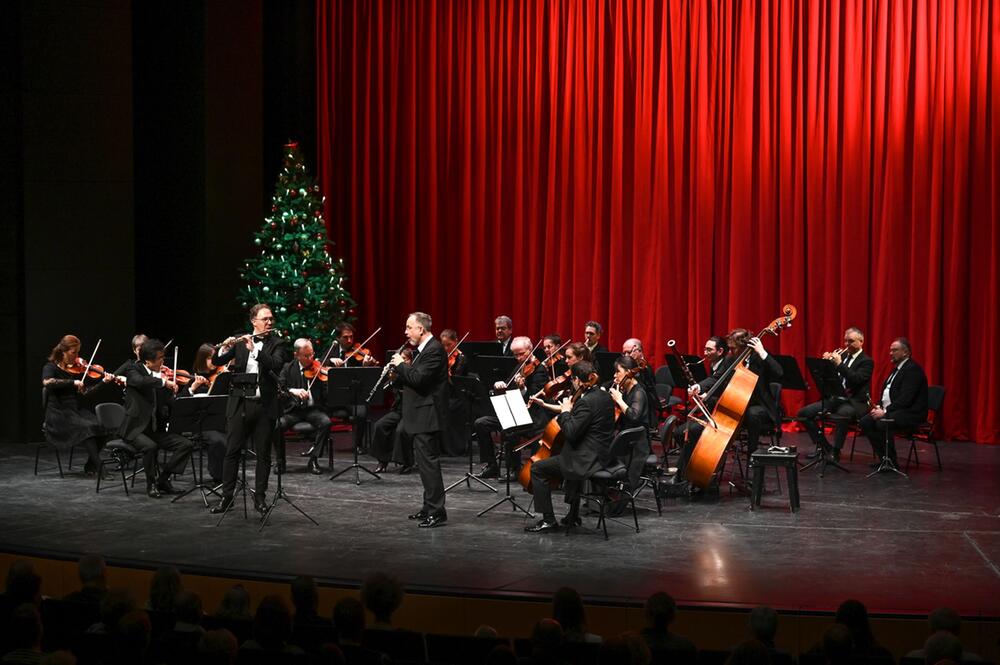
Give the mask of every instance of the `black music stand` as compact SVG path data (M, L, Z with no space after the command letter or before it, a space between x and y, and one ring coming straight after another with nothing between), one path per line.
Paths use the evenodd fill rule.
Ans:
M172 499L171 504L176 502L195 490L201 490L205 507L209 507L208 494L222 498L217 489L203 483L204 473L204 447L203 432L207 430L226 431L226 406L229 396L219 395L217 396L195 396L178 398L172 403L169 431L193 433L199 442L198 474L195 485ZM218 383L224 374L215 380Z
M477 376L452 376L451 381L455 389L467 402L469 406L468 412L472 418L473 411L471 407L473 403L489 402L489 392ZM463 477L445 488L445 494L459 486L464 482L471 490L471 482L475 481L495 493L499 490L477 476L473 472L473 446L468 445L468 470Z
M808 385L804 378L799 365L794 356L774 354L775 359L782 368L783 375L779 382L781 383L783 390L789 390L804 391L808 390Z
M594 364L602 381L612 381L614 378L614 363L618 358L622 357L620 353L606 352L596 352L594 360Z
M878 465L866 478L869 478L885 471L891 471L905 478L909 478L907 474L899 469L895 462L892 459L890 449L890 439L895 422L892 418L883 417L880 421L876 421L876 426L880 422L885 426L884 443L884 449L883 456ZM895 444L893 443L893 452L895 452Z
M513 374L518 365L517 361L511 356L489 356L483 355L471 357L471 371L478 375L482 383L492 389L493 385L497 382L507 382Z
M666 354L666 364L673 380L675 387L685 389L686 392L688 381L683 369L677 357L672 353ZM694 379L699 382L708 377L704 363L700 357L688 355L683 355L684 360Z
M498 341L494 340L490 341L467 341L462 343L461 347L462 353L471 358L482 356L486 356L507 357L508 356L497 356L500 352L500 345Z
M229 395L244 398L241 407L245 409L245 399L256 397L259 377L257 373L245 373L227 372L229 384ZM247 492L255 493L253 489L249 488L246 481L246 458L244 453L241 460L241 472L237 478L237 487L234 493L234 498L229 507L220 517L216 526L219 526L235 505L235 497L237 493L242 495L244 510L244 519L248 517L249 513L247 505ZM240 445L246 444L246 439ZM251 434L247 433L248 439Z
M829 405L839 401L845 401L849 398L846 393L840 376L832 362L821 358L806 357L806 365L820 393L822 410L818 416L827 419L834 420L841 417L831 415L829 411ZM832 466L848 474L848 469L840 464L829 454L824 446L817 445L814 460L800 467L803 472L814 466L819 466L819 476L823 477L827 466Z
M515 425L501 431L500 435L502 455L505 461L505 495L488 507L476 515L480 517L505 503L510 503L513 511L520 510L526 514L528 518L533 518L534 514L519 504L511 493L511 475L510 460L514 453L520 454L520 450L532 442L530 440L519 445L511 454L507 454L505 435L528 431L532 426L531 422L520 425ZM501 394L507 391L496 391L489 394ZM535 439L541 438L541 432ZM517 390L519 396L521 391Z
M380 379L383 369L379 367L342 367L333 369L328 372L327 391L328 406L332 408L351 408L356 414L359 407L369 404L366 399ZM361 485L360 471L364 471L377 479L381 479L379 475L359 462L359 454L358 447L352 443L353 455L353 463L331 476L329 480L334 480L346 472L354 470L356 485ZM382 400L384 393L380 392L375 399ZM367 417L365 425L367 431Z
M277 484L276 491L269 504L266 508L260 522L257 533L261 532L266 525L272 513L277 507L278 501L283 501L289 505L310 521L317 527L319 523L292 501L285 492L283 488L282 482L285 466L285 448L283 440L280 445L282 458L275 466L275 471L277 479ZM277 421L272 435L276 440L282 436L282 433L278 430Z

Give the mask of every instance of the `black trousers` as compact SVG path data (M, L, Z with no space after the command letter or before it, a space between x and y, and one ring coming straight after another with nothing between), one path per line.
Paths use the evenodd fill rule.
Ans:
M206 447L207 464L210 477L215 481L221 479L223 475L223 465L226 449L226 433L215 430L205 430L201 435Z
M428 515L446 517L445 502L445 492L440 463L440 432L423 433L408 435L402 431L401 436L410 436L413 442L415 459L423 487L423 505L422 510Z
M888 445L888 454L893 463L898 465L894 440L894 434L909 432L920 423L911 419L886 416L892 422L886 422L884 418L876 420L870 415L866 414L859 421L859 426L863 435L868 438L874 453L880 458L885 458Z
M838 451L842 449L852 422L856 421L862 414L858 409L857 405L849 401L840 399L826 401L826 406L831 415L835 416L834 449ZM825 449L829 448L829 444L817 421L818 417L823 411L824 402L816 402L805 406L798 411L797 417L801 419L808 435L815 445Z
M145 473L148 486L168 480L171 474L183 472L189 460L194 444L187 438L177 434L172 434L165 432L144 432L128 443L142 453ZM156 458L159 450L166 450L172 453L163 467L160 471L159 476L156 475Z
M565 494L565 502L570 505L569 514L573 516L578 515L582 480L564 478L561 465L558 456L553 456L535 463L531 467L532 492L534 500L535 511L541 513L546 521L554 521L554 509L552 501L552 492L549 481L563 479L563 486Z
M329 441L331 420L327 414L318 408L297 408L282 415L278 421L278 430L282 432L301 422L307 422L316 430L310 459L314 461L318 458L319 453Z
M351 422L352 426L353 445L359 449L363 447L368 410L367 406L360 405L358 406L334 407L330 409L330 415L334 417L347 419Z
M381 464L387 464L391 461L399 462L406 466L411 466L415 465L413 442L411 438L403 435L398 426L401 420L401 413L394 411L390 411L384 415L375 423L372 441L372 454Z
M648 436L644 436L636 442L632 452L631 461L622 458L622 462L628 462L628 478L630 491L634 492L639 487L642 471L644 470L646 461L651 451L651 448Z
M270 418L260 401L256 399L240 399L236 410L227 420L227 435L226 450L223 466L223 498L229 498L233 496L238 475L241 451L247 441L252 441L253 449L256 453L255 487L258 500L263 500L263 496L267 489L271 466L271 455L272 439L275 432L275 419Z
M492 466L496 465L496 453L492 436L493 432L499 432L502 440L508 466L512 473L517 473L522 464L520 451L514 452L516 441L507 437L503 433L499 419L494 416L484 416L475 420L474 427L479 448L480 462ZM523 438L530 438L534 433L526 432L518 435ZM534 434L538 433L537 429Z

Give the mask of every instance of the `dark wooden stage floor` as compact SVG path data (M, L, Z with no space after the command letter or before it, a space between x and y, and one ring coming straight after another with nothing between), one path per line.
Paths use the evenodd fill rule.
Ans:
M662 517L657 517L651 494L644 495L638 535L627 526L612 524L609 542L593 530L541 535L526 535L522 515L501 508L480 518L475 514L495 500L487 490L461 488L448 493L449 522L442 528L421 531L405 517L420 506L421 486L417 475L386 474L381 481L365 478L359 487L346 475L332 482L325 476L306 475L298 450L290 446L286 487L298 504L321 523L316 528L287 506L280 507L262 533L240 514L231 514L220 527L193 494L175 505L137 492L126 498L119 483L95 495L93 481L74 473L61 480L51 463L32 476L33 446L0 446L0 551L70 555L86 551L102 552L112 562L152 567L169 561L187 572L264 578L308 574L332 583L355 583L376 569L398 572L412 591L518 596L549 595L557 586L572 585L591 601L639 602L654 590L669 590L682 604L740 606L764 603L785 609L830 610L846 597L859 597L875 612L921 613L946 604L967 615L1000 617L1000 448L953 442L942 446L945 472L934 471L929 452L907 480L887 475L866 479L870 457L859 453L847 474L830 470L822 480L810 471L801 475L802 512L790 514L785 496L768 492L761 510L749 512L746 498L724 492L718 500L694 503L667 499ZM446 460L445 483L460 477L466 468L464 458ZM338 452L338 469L348 463L347 452ZM527 506L528 496L517 490L517 498Z

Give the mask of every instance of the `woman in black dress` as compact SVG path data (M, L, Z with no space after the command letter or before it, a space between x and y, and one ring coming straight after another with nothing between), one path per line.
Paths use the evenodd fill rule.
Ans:
M636 361L631 356L624 356L615 360L614 367L614 384L608 391L620 412L616 425L616 433L635 427L648 428L650 423L650 406L646 390L636 378L639 371ZM633 492L639 486L641 474L650 450L649 436L643 435L635 445L628 474L630 488Z
M42 371L42 382L45 392L45 427L47 438L58 446L68 448L77 445L85 445L89 457L84 470L88 473L95 473L99 467L99 452L105 436L94 414L83 409L78 402L78 397L91 386L102 382L101 378L85 377L83 371L87 365L79 358L80 340L72 335L65 335L53 349ZM103 380L111 380L109 375Z

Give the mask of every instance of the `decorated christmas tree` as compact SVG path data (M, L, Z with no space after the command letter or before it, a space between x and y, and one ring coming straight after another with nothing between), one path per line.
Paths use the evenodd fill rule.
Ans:
M244 309L258 302L270 304L276 319L276 327L287 332L293 338L304 337L316 340L324 340L338 323L352 319L354 303L344 285L345 273L342 259L333 260L327 252L332 243L328 239L323 214L323 199L314 180L307 172L298 143L292 142L285 146L282 166L272 200L271 212L265 219L262 229L255 234L253 243L261 250L258 255L245 261L240 273L245 283L239 298Z

